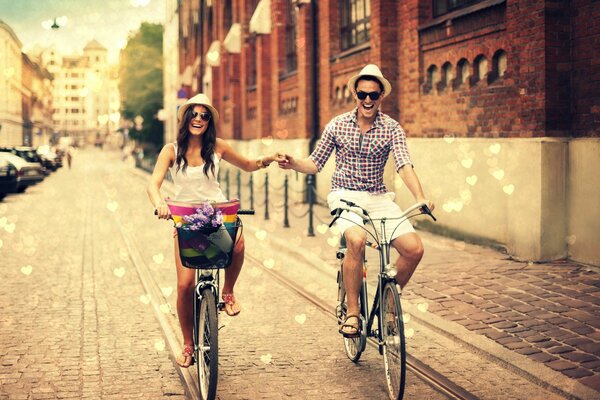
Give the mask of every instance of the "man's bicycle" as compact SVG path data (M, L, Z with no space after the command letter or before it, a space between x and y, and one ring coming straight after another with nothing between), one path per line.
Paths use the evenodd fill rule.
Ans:
M363 277L359 297L360 316L359 321L359 334L355 337L343 337L344 349L348 358L357 363L366 347L367 338L373 338L379 349L379 353L383 355L388 394L392 400L402 399L404 393L406 369L406 358L403 316L399 293L399 286L395 282L396 268L390 261L390 251L391 243L386 236L385 223L389 222L400 223L410 218L424 214L429 215L435 222L435 218L425 203L418 203L405 210L400 217L372 219L366 210L352 202L341 199L345 205L330 212L334 217L329 226L331 227L339 218L352 221L344 217L344 211L356 214L362 218L365 224L369 223L375 228L375 221L379 221L381 235L374 229L374 233L360 225L374 241L367 240L366 245L378 251L379 255L379 269L376 293L370 311L368 305L368 300L366 274L366 253L363 257ZM346 244L343 235L336 257L340 262L340 268L338 272L338 297L339 305L335 308L339 326L345 323L347 314L346 293L343 277L343 261L346 251Z
M185 215L189 215L197 210L202 205L167 201L177 232L180 257L184 267L196 269L196 274L193 301L193 320L194 362L197 366L197 376L199 389L202 400L213 400L216 396L218 377L218 314L225 304L220 300L220 277L219 270L227 267L231 264L233 252L238 236L238 230L243 228L242 220L237 215L254 215L254 210L239 210L239 200L234 200L224 203L213 203L212 207L221 212L223 221L222 225L212 228L203 228L196 230L186 229L183 223Z

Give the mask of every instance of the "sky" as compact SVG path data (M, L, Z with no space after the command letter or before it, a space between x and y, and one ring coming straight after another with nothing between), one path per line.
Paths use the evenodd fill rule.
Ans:
M109 62L117 63L119 50L124 46L130 33L136 31L142 22L163 23L165 18L165 0L0 0L0 19L11 27L23 45L23 51L27 53L37 45L45 47L55 44L62 53L72 55L81 54L86 44L94 38L109 50ZM54 30L49 28L55 18L62 22L67 21L58 29Z

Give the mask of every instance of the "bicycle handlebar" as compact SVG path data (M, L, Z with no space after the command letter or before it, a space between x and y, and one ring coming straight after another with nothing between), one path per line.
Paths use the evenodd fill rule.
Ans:
M343 199L339 199L348 205L348 207L345 206L339 207L330 212L334 217L328 227L332 227L337 220L340 216L343 211L347 211L352 212L356 214L361 217L365 221L370 220L368 212L361 207L352 202ZM397 218L387 218L390 219L395 219L404 218L410 215L414 211L418 209L421 213L430 216L434 221L438 221L437 220L425 202L420 202L415 204L404 210L401 216ZM375 218L376 221L381 218Z

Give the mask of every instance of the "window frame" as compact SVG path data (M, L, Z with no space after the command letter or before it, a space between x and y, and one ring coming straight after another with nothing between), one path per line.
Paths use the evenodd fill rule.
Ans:
M365 43L368 43L370 39L370 31L371 27L370 20L371 15L370 8L370 0L339 0L340 20L340 47L341 51L345 51ZM359 9L362 8L362 18L359 18Z

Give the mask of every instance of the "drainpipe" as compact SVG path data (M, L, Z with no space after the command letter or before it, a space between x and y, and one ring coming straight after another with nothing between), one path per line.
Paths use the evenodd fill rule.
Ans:
M319 138L320 133L319 112L319 69L318 65L319 57L318 58L319 42L318 15L318 0L312 0L311 4L312 41L311 58L311 69L312 81L311 85L312 99L312 105L311 116L312 120L311 133L309 144L309 155L313 151ZM312 194L308 196L308 199L316 199L316 175L311 179L307 179L307 187L309 191L312 191Z
M319 129L320 125L319 120L319 84L318 86L319 79L318 54L319 40L318 17L318 0L312 0L311 3L312 39L312 50L311 59L312 63L311 67L312 83L312 91L313 95L311 115L312 121L311 138L309 144L309 152L313 151L318 140L320 132Z

